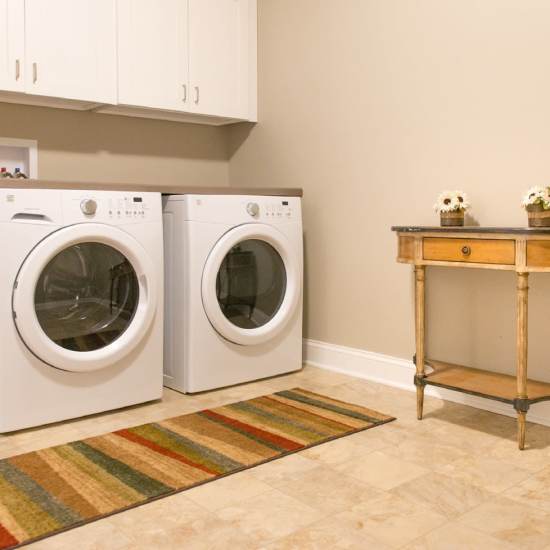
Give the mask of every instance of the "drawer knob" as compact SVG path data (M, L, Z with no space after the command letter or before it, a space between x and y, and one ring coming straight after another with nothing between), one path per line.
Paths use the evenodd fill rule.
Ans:
M461 250L463 255L468 256L471 254L471 248L468 246L463 246Z

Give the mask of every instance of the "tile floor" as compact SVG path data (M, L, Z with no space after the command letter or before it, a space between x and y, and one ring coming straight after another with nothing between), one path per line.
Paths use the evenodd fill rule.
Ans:
M470 549L550 549L550 428L528 425L529 449L520 454L516 449L514 419L427 397L423 422L415 420L415 394L309 367L298 373L196 396L184 396L167 389L161 402L0 437L0 457L8 456L141 423L148 422L298 386L380 410L399 418L393 423L349 436L102 520L31 545L32 550L54 550L228 549L380 549L403 548L407 550Z

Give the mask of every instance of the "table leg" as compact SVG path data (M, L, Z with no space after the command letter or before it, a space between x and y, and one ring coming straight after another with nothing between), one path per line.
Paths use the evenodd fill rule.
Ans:
M421 265L415 265L415 329L416 351L416 381L417 403L417 418L421 421L423 414L424 390L424 384L419 382L425 375L425 352L424 348L425 338L425 266Z
M517 339L516 343L517 349L517 395L516 408L518 416L518 446L520 450L524 450L525 438L525 428L526 418L525 401L528 397L527 390L527 366L528 344L528 279L529 273L517 273ZM523 407L519 406L523 401Z

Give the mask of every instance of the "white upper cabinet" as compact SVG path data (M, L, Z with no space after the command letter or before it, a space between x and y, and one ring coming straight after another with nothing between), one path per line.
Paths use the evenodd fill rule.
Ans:
M88 110L93 109L105 113L220 125L242 120L256 121L257 90L256 55L257 0L0 0L0 101Z
M25 61L26 91L30 94L101 103L116 103L116 5L114 0L25 0Z
M118 104L176 111L187 111L188 93L188 65L187 0L118 0Z
M25 36L24 17L24 0L0 0L0 89L8 91L24 91L25 86L23 62L24 63Z
M214 117L220 121L233 119L256 120L256 0L118 0L118 107L109 107L102 112L130 114L183 120L181 115L186 114ZM177 112L176 116L147 113L147 109L163 110ZM125 105L137 109L126 109Z
M191 91L191 111L202 114L236 118L248 118L249 86L249 0L189 0L189 80Z

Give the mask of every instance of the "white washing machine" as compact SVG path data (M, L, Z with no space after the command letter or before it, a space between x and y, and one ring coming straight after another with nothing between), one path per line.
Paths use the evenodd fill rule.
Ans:
M161 398L162 387L163 317L163 286L162 211L160 194L107 191L74 191L60 190L0 189L0 237L3 267L0 273L0 326L2 346L0 361L0 433L81 416Z
M164 384L170 388L191 393L222 387L298 370L302 368L302 306L303 244L300 197L182 195L164 197L165 277L165 353Z

